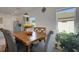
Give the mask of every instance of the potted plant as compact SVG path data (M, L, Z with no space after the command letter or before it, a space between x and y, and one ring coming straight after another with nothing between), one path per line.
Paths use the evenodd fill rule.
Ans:
M56 37L56 41L58 42L58 41L62 44L60 45L61 47L62 48L65 50L63 51L69 51L70 52L74 51L75 48L78 52L79 50L79 36L75 35L77 34L71 33L67 33L63 32L65 33L58 33Z

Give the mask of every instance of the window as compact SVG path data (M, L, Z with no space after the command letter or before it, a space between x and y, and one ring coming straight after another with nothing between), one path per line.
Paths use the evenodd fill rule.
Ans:
M76 8L65 8L63 9L59 9L56 14L57 15L58 25L58 32L65 32L70 33L70 32L74 33L74 22L76 10Z
M58 31L61 32L65 32L70 33L70 32L74 33L74 21L68 21L66 22L58 22Z
M30 22L35 28L36 24L36 17L30 17Z

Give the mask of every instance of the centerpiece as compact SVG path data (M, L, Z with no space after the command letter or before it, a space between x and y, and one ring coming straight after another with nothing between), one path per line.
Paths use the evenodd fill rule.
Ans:
M32 29L33 26L30 22L30 20L27 12L26 14L25 12L24 17L24 22L23 26L24 30L25 31L29 34L30 34L31 36L32 32L33 27Z

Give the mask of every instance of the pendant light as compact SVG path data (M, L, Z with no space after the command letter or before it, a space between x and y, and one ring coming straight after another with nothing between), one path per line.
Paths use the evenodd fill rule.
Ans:
M42 10L43 13L46 12L46 7L43 7Z

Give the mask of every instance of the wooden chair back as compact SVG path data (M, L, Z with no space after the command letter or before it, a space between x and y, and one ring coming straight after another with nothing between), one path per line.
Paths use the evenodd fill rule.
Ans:
M12 33L8 30L3 30L4 35L6 40L7 46L7 52L17 52L16 42L14 38L13 37Z
M49 42L51 38L51 35L53 35L53 31L49 31L47 39L45 43L44 51L47 52Z

